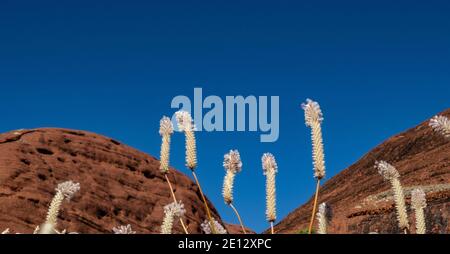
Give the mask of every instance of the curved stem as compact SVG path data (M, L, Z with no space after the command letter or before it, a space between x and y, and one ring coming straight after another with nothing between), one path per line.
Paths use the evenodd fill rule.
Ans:
M217 234L217 233L214 222L212 218L210 210L207 203L206 199L204 195L200 184L196 174L194 170L191 170L192 173L198 187L205 207L210 224L210 227L213 234Z
M167 184L168 183L174 202L177 202L177 200L171 183L167 175L168 174L164 174ZM179 218L179 219L184 231L185 231L185 234L189 234L189 233L185 224L184 223L183 219L181 218Z
M316 213L317 206L319 193L320 185L320 179L318 179L317 182L316 190L315 195L313 207L311 219L309 227L308 234L312 234L312 230Z
M243 223L239 213L238 212L238 211L232 203L230 203L229 206L233 209L235 213L238 218L239 221L244 234L247 234L246 230Z

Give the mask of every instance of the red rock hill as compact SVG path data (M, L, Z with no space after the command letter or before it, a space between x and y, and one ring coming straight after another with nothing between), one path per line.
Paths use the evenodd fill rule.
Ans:
M450 233L450 141L432 130L426 121L418 126L391 138L371 151L357 162L334 177L324 184L320 194L320 202L326 202L331 210L331 220L329 224L329 233L368 233L372 232L387 233L398 233L395 211L389 184L379 175L374 167L375 161L384 160L396 166L401 176L401 181L405 189L409 210L410 194L411 190L416 187L422 187L427 193L428 206L425 211L428 233ZM308 228L312 207L312 199L309 202L292 212L276 226L276 231L280 233L297 233ZM413 212L409 211L409 216L412 232L414 232L414 217ZM440 114L450 117L450 108Z
M35 129L14 131L0 135L0 231L10 227L11 232L30 233L45 220L47 209L55 192L54 190L58 183L70 180L80 183L81 189L69 203L63 202L58 229L86 233L111 233L114 226L131 224L133 230L139 233L159 233L164 213L162 208L173 201L163 176L159 172L159 162L154 158L112 139L88 132L59 129ZM170 177L175 189L178 199L183 201L187 210L186 219L190 233L201 233L200 225L206 217L197 186L188 177L173 169ZM213 205L209 203L215 218L222 221ZM183 232L181 227L176 223L175 232Z

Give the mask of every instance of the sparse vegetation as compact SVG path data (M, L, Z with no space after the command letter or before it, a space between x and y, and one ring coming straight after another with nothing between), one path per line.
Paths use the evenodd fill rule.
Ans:
M166 182L167 183L174 202L177 203L178 201L176 197L173 189L172 184L168 176L169 172L169 165L170 151L171 137L174 131L173 125L170 118L164 116L160 122L160 128L159 132L162 138L161 152L160 165L160 169L165 178ZM189 235L189 233L185 224L182 217L180 217L179 220L182 226L185 233Z
M307 235L309 234L309 229L307 228L300 230L296 233L298 234L302 234ZM314 230L312 233L313 234L315 234Z
M374 167L383 178L390 183L391 189L365 198L363 202L394 201L397 220L399 229L406 234L410 231L405 194L411 197L411 208L414 212L415 218L415 233L424 234L428 231L425 219L425 209L427 205L426 194L450 189L449 184L438 184L422 186L415 185L404 189L400 181L400 174L395 166L385 161L375 161ZM308 228L300 230L297 234L328 234L329 215L333 213L326 203L322 203L317 207L319 199L321 181L325 176L325 160L322 130L323 115L320 106L317 102L307 99L306 103L302 105L305 115L306 125L311 128L312 152L314 175L316 186L310 223ZM164 216L160 230L161 234L173 234L174 222L179 221L185 233L189 233L183 218L186 214L186 210L182 201L177 199L171 182L169 178L170 168L170 152L171 140L174 130L171 119L164 116L160 121L159 133L162 139L160 161L160 169L168 186L173 202L164 207ZM197 152L195 134L195 127L192 117L188 112L181 111L176 113L178 128L185 134L186 167L191 171L200 194L206 213L205 219L200 226L204 234L227 234L226 228L213 217L202 189L196 173L197 166ZM64 201L69 201L80 189L80 184L72 181L60 183L55 189L56 193L49 206L45 222L34 230L34 234L68 234L66 230L59 231L57 228L59 212ZM236 175L241 172L243 164L238 150L232 150L225 154L223 164L226 173L224 178L222 193L224 201L235 213L239 221L243 234L248 233L238 211L234 205L234 183ZM266 179L266 218L270 225L270 233L275 234L274 223L277 219L276 175L278 171L278 166L273 154L265 153L262 157L262 163L263 173ZM429 125L435 132L445 137L450 138L450 120L443 116L435 116L430 120ZM111 231L115 234L136 234L131 225L114 227ZM4 230L1 234L10 234L10 228ZM313 229L315 220L318 228Z
M35 230L34 230L33 234L79 234L75 232L67 232L67 230L58 231L56 228L57 224L57 220L63 201L70 201L73 196L80 190L80 184L72 181L67 181L60 184L55 188L56 194L52 200L47 213L47 217L45 222L40 226L36 226ZM9 228L5 230L0 234L7 234L11 233Z

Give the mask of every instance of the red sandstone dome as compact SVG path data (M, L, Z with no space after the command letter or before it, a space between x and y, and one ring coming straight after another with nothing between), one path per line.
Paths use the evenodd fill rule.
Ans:
M10 228L12 233L32 233L36 226L42 224L58 183L70 180L80 183L81 189L69 203L64 203L59 218L58 230L66 229L71 232L90 233L112 233L113 227L130 224L135 232L142 233L159 233L164 214L163 207L172 202L169 190L159 170L159 161L152 157L112 139L89 132L60 129L35 129L14 131L0 135L0 225L2 229ZM200 225L206 217L197 186L187 176L173 169L170 175L177 197L184 202L187 211L186 222L191 233L201 233ZM216 219L222 222L214 206L209 204ZM184 232L177 222L174 233Z

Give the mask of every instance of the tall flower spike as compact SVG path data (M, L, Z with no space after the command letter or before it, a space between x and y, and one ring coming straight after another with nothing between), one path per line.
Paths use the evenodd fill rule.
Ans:
M214 224L215 229L217 234L227 234L227 232L223 226L216 220L213 218L212 220ZM210 227L210 222L209 220L205 220L201 225L201 227L204 233L207 234L212 234L211 225Z
M160 128L159 132L162 138L161 152L160 161L160 168L161 172L166 173L170 172L169 171L170 150L171 136L172 135L174 131L173 126L171 119L165 116L160 120Z
M176 116L178 124L178 128L185 133L186 141L186 165L189 169L194 170L197 166L197 157L195 133L195 126L191 116L189 112L183 111L176 112Z
M223 188L223 192L222 192L225 203L231 207L235 213L238 219L242 229L242 231L245 235L247 233L239 212L233 204L233 191L234 181L236 174L242 170L242 163L239 152L236 150L232 150L226 154L225 153L223 166L224 166L226 173L224 180Z
M317 215L318 227L318 234L327 234L327 207L326 203L322 203L319 207Z
M278 167L274 156L269 153L263 154L262 160L263 172L266 177L266 215L267 221L271 223L275 222L277 218L276 207L276 191L275 176L278 171Z
M426 232L426 226L424 213L424 209L427 205L426 200L426 196L425 192L421 189L416 189L412 191L411 196L411 205L414 210L415 214L416 228L416 233L419 234L425 234Z
M320 106L317 102L307 99L306 103L302 104L302 107L305 113L305 122L307 126L311 128L311 134L313 149L314 177L320 180L325 177L325 160L323 142L321 123L323 122L323 115Z
M305 116L305 122L307 126L311 128L311 135L313 151L312 153L314 170L314 177L317 179L313 207L308 231L311 235L314 222L314 218L316 214L317 207L320 188L320 182L325 176L325 159L323 141L321 124L324 120L322 111L319 104L311 99L307 99L306 103L302 104Z
M450 121L447 117L443 116L436 116L431 119L429 124L434 130L447 138L450 138Z
M80 183L75 183L71 181L67 181L58 185L56 189L56 194L53 199L50 205L47 216L46 221L42 227L40 234L53 234L56 232L55 229L57 223L57 219L61 205L64 200L70 201L74 194L80 190Z
M164 207L164 210L165 216L163 220L163 223L161 227L161 234L172 234L173 225L175 218L179 218L183 216L186 212L184 205L181 201L177 202L174 202Z
M204 194L197 176L195 170L197 167L197 157L195 133L195 125L190 114L185 111L179 111L175 114L177 119L179 130L185 132L186 148L186 166L190 169L198 188L201 195L202 199L206 212L211 224L213 233L217 232L216 231L212 222L212 216L206 198Z
M387 180L391 183L393 194L394 192L394 198L397 214L398 223L401 230L408 230L409 226L405 201L403 188L399 180L400 175L399 174L395 167L388 163L384 161L377 161L375 164L375 168L378 169L379 174L383 176Z
M239 152L236 150L232 150L228 153L224 155L224 161L223 165L226 171L226 175L224 179L223 191L223 195L225 203L230 204L233 202L233 191L234 181L236 173L239 173L242 169L242 164Z

